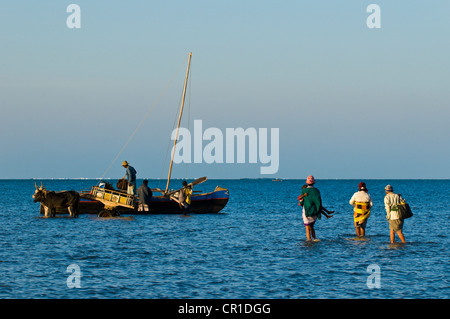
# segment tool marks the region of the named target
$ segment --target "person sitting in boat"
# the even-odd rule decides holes
[[[190,210],[191,201],[192,187],[193,186],[188,185],[186,181],[183,181],[182,184],[183,184],[183,188],[179,191],[179,196],[178,198],[180,206],[184,211],[184,214],[188,214]]]
[[[136,189],[136,171],[132,166],[131,167],[127,161],[123,161],[122,166],[126,169],[126,173],[124,177],[128,181],[127,194],[135,195]]]
[[[151,199],[153,194],[151,189],[148,186],[148,180],[144,179],[142,184],[137,190],[137,195],[139,202],[138,211],[149,211],[149,207]]]

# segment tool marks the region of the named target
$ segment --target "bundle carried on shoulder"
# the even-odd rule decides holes
[[[116,185],[117,189],[121,190],[125,190],[126,191],[128,186],[128,182],[124,177],[123,179],[119,179],[119,180]]]
[[[412,211],[409,205],[406,201],[407,200],[403,199],[399,194],[400,200],[401,201],[397,204],[398,212],[400,219],[403,220],[412,217],[413,215]]]

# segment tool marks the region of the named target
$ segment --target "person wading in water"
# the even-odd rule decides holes
[[[358,192],[354,193],[349,203],[354,207],[354,223],[357,237],[365,237],[365,231],[368,219],[370,215],[370,211],[373,205],[373,203],[369,194],[365,182],[360,182],[358,186],[359,190]]]
[[[386,195],[384,198],[385,208],[387,215],[386,217],[389,222],[390,236],[390,242],[393,243],[395,242],[395,234],[396,232],[402,243],[405,243],[405,239],[404,235],[402,231],[404,222],[400,217],[397,206],[401,201],[402,199],[400,195],[393,192],[393,187],[390,185],[386,185],[385,190]]]
[[[322,202],[320,193],[318,189],[314,187],[315,181],[314,177],[311,175],[308,176],[306,181],[307,187],[302,189],[299,204],[303,207],[302,212],[302,217],[306,232],[306,236],[308,241],[312,239],[316,240],[316,236],[314,228],[315,221],[320,218],[321,220]],[[301,196],[305,194],[308,195]]]

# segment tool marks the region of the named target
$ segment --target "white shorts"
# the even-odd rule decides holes
[[[138,211],[149,211],[149,206],[146,204],[139,204],[138,209]]]
[[[128,183],[127,192],[127,194],[135,195],[136,185],[135,183],[132,184]]]
[[[308,226],[314,224],[317,219],[317,216],[307,217],[305,214],[305,210],[303,207],[302,216],[303,222],[305,226]]]

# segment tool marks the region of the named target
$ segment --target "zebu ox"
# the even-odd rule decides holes
[[[77,191],[62,191],[60,192],[48,191],[43,187],[42,182],[40,188],[37,187],[36,182],[35,184],[36,190],[33,196],[34,202],[40,202],[44,208],[45,212],[45,217],[55,217],[56,213],[56,209],[61,208],[68,208],[69,213],[71,217],[78,217],[79,212],[78,208],[79,204],[80,196]]]

